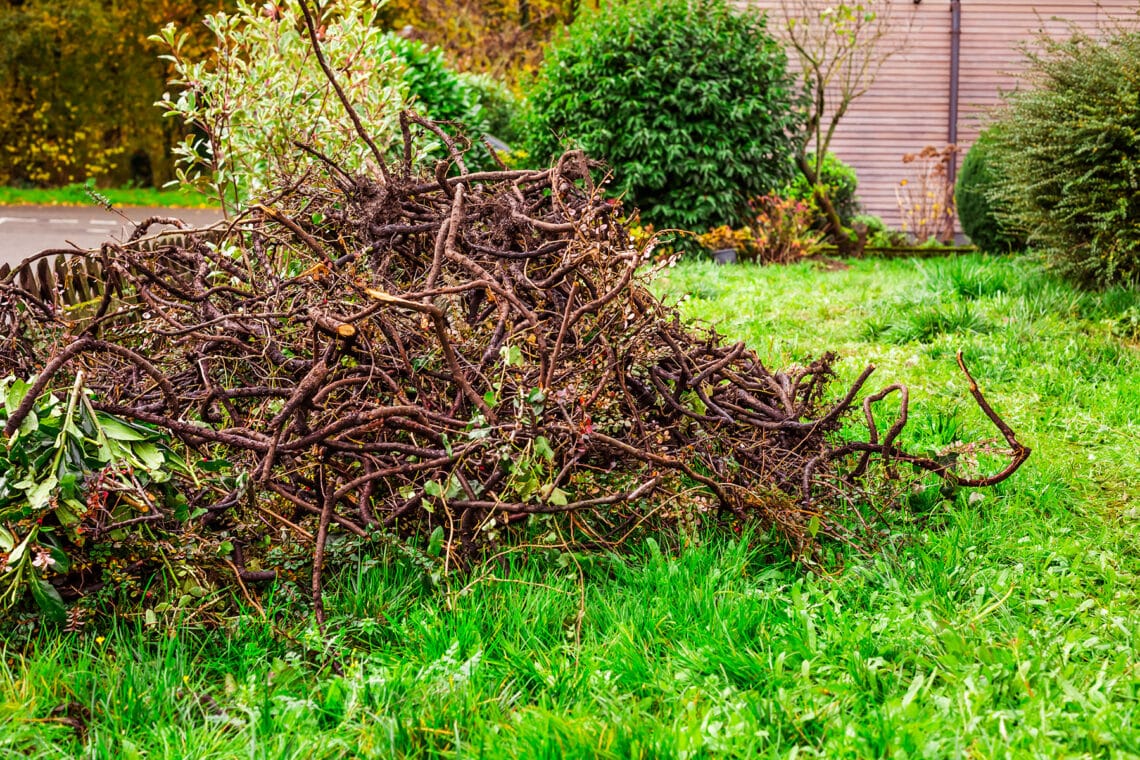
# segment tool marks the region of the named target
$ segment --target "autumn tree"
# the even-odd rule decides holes
[[[380,11],[381,17],[388,25],[397,30],[407,27],[411,35],[444,49],[452,63],[462,70],[484,72],[515,83],[536,70],[542,59],[545,46],[561,29],[570,24],[582,9],[597,7],[598,0],[400,0],[390,0]]]
[[[0,183],[57,185],[93,177],[117,183],[170,176],[169,147],[181,139],[180,125],[164,118],[154,104],[162,95],[172,70],[157,58],[158,47],[146,39],[168,21],[178,21],[191,29],[188,47],[208,48],[209,33],[198,21],[208,12],[233,4],[233,0],[139,0],[127,3],[109,3],[102,0],[24,0],[20,2],[0,2],[0,163]]]

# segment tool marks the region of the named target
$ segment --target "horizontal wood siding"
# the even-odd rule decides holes
[[[898,31],[885,43],[900,50],[887,61],[869,92],[853,104],[837,130],[831,149],[858,171],[860,199],[866,212],[882,216],[890,225],[900,225],[896,192],[901,180],[913,177],[914,169],[901,161],[904,154],[917,152],[925,146],[945,147],[949,134],[951,0],[891,0],[892,20]],[[1134,0],[1104,0],[1100,3],[1063,0],[992,2],[962,0],[960,50],[958,139],[959,161],[1001,100],[1001,92],[1015,89],[1024,58],[1022,50],[1041,32],[1060,37],[1067,37],[1074,27],[1091,32],[1113,19],[1136,20],[1138,7]],[[751,0],[745,4],[778,15],[780,0]],[[770,23],[774,31],[780,26],[775,16]]]

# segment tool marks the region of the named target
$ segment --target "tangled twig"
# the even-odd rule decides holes
[[[279,518],[297,539],[314,541],[313,595],[319,619],[326,538],[339,529],[363,536],[378,528],[413,532],[445,525],[447,554],[458,563],[529,515],[578,513],[594,536],[617,535],[665,500],[677,503],[669,514],[709,508],[773,525],[803,556],[811,556],[818,536],[858,542],[854,527],[870,524],[855,506],[872,457],[913,464],[958,485],[990,486],[1012,475],[1030,453],[987,402],[959,356],[972,395],[1012,448],[1010,464],[994,476],[964,476],[941,461],[908,454],[897,443],[907,419],[907,388],[895,384],[863,400],[868,440],[839,441],[837,434],[874,369],[869,366],[836,402],[826,402],[835,357],[829,353],[805,367],[773,371],[742,344],[727,344],[715,332],[689,327],[646,289],[645,250],[631,239],[619,206],[601,196],[590,174],[598,168],[575,152],[547,171],[448,172],[429,182],[406,171],[376,183],[338,170],[290,189],[231,225],[148,250],[132,241],[93,253],[118,289],[97,303],[67,307],[17,286],[18,271],[0,280],[0,373],[37,374],[36,392],[59,384],[55,376],[85,370],[98,409],[151,425],[252,477],[226,494],[204,489],[197,497],[213,521],[253,503],[261,520]],[[896,391],[901,401],[899,417],[880,438],[873,407]],[[20,427],[30,401],[8,418],[7,435]],[[272,571],[245,575],[243,559],[235,565],[245,581],[275,577]]]

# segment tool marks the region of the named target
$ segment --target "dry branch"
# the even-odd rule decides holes
[[[199,491],[209,521],[226,518],[240,535],[242,510],[253,507],[258,522],[275,518],[303,541],[315,537],[312,591],[319,611],[326,538],[338,529],[364,536],[381,525],[408,533],[445,525],[448,553],[457,561],[472,557],[492,523],[507,531],[525,515],[576,512],[594,535],[616,534],[629,525],[709,508],[772,525],[787,537],[795,553],[812,557],[817,536],[859,542],[859,527],[871,523],[857,509],[872,455],[921,467],[962,485],[991,485],[1011,475],[1030,453],[984,399],[963,363],[973,396],[1012,446],[1011,464],[993,477],[965,477],[937,461],[910,455],[896,444],[906,420],[907,390],[897,385],[867,397],[862,410],[871,430],[867,442],[836,440],[873,367],[832,403],[826,402],[835,357],[828,353],[808,366],[773,371],[742,344],[726,344],[717,333],[688,326],[646,289],[645,252],[631,240],[619,206],[599,195],[586,157],[571,153],[552,170],[485,172],[426,180],[403,172],[376,183],[335,172],[279,195],[274,204],[208,235],[187,231],[182,241],[150,250],[130,245],[105,247],[99,260],[122,294],[99,306],[97,332],[79,310],[39,301],[12,272],[0,282],[0,374],[39,375],[36,388],[54,388],[84,369],[98,408],[164,429],[208,457],[227,459],[235,471],[250,473],[252,493]],[[895,390],[902,396],[902,414],[880,440],[872,406]],[[9,435],[29,410],[22,407],[7,422]]]

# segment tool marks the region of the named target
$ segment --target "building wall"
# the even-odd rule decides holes
[[[841,123],[832,144],[832,151],[858,171],[860,199],[866,211],[881,216],[894,227],[900,224],[896,191],[901,180],[913,178],[914,168],[903,163],[902,157],[930,145],[941,148],[949,142],[951,13],[951,0],[891,0],[891,16],[895,32],[883,44],[899,51],[886,62],[869,92],[855,101]],[[986,121],[988,113],[1000,102],[1000,93],[1017,85],[1016,74],[1023,62],[1022,46],[1031,42],[1039,31],[1066,37],[1073,25],[1090,32],[1111,19],[1137,19],[1136,0],[1103,0],[1099,3],[1052,0],[992,2],[962,0],[957,134],[960,159]],[[773,32],[779,28],[780,0],[749,0],[749,5],[772,13]]]

